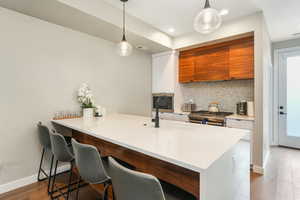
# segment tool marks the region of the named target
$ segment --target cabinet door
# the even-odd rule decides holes
[[[239,44],[235,44],[230,46],[230,53],[229,58],[230,56],[230,78],[233,79],[253,79],[254,77],[254,43],[252,39],[251,41],[247,41]]]
[[[179,82],[182,83],[186,83],[193,82],[194,78],[194,59],[193,55],[187,55],[181,54],[179,58]]]
[[[209,81],[228,80],[229,78],[229,51],[228,47],[222,47],[215,49],[211,49],[199,52],[195,55],[195,77],[194,81]]]

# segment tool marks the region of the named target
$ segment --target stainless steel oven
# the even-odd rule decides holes
[[[172,93],[153,93],[152,96],[152,110],[154,111],[156,107],[156,103],[159,98],[162,97],[163,97],[165,101],[166,99],[166,104],[164,106],[160,106],[159,109],[160,112],[174,112],[174,94]]]
[[[220,126],[225,126],[225,117],[234,113],[228,112],[211,112],[202,110],[200,111],[195,111],[190,113],[189,116],[189,121],[193,123],[205,124],[209,125]]]

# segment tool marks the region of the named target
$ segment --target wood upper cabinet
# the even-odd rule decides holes
[[[253,79],[254,77],[254,43],[253,39],[249,38],[248,39],[248,40],[243,41],[243,40],[236,44],[231,45],[229,48],[230,48],[229,55],[230,75],[231,79]]]
[[[186,83],[193,82],[194,80],[194,55],[189,52],[184,52],[186,53],[180,53],[179,60],[179,82],[182,83]]]
[[[234,79],[254,79],[254,37],[247,37],[240,39],[231,41],[202,47],[180,52],[179,61],[179,82],[182,83],[209,81],[229,80]]]
[[[194,61],[195,72],[194,75],[194,81],[211,81],[228,80],[229,78],[229,51],[228,47],[223,47],[221,48],[211,49],[203,51],[200,52],[195,54]]]

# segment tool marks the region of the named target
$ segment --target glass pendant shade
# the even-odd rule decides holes
[[[194,21],[194,29],[198,32],[205,34],[211,33],[212,32],[219,28],[222,22],[222,19],[217,10],[209,7],[210,8],[204,8],[196,17]]]
[[[132,45],[125,40],[122,40],[121,42],[117,44],[117,51],[118,55],[123,56],[127,56],[131,55],[132,51]]]
[[[128,41],[127,43],[126,37],[125,20],[125,3],[129,0],[121,0],[121,1],[123,4],[123,28],[122,33],[123,31],[122,41],[117,44],[117,53],[121,56],[127,56],[131,55],[133,49],[131,44]]]

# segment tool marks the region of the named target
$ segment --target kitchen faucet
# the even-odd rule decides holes
[[[155,107],[156,111],[155,118],[151,121],[155,123],[155,128],[159,128],[160,126],[159,110],[159,109],[164,107],[167,106],[167,98],[165,97],[158,97],[156,102],[155,103]]]
[[[155,128],[159,128],[159,109],[157,105],[156,107],[156,111],[155,118],[151,120],[153,121],[151,122],[155,122]]]

